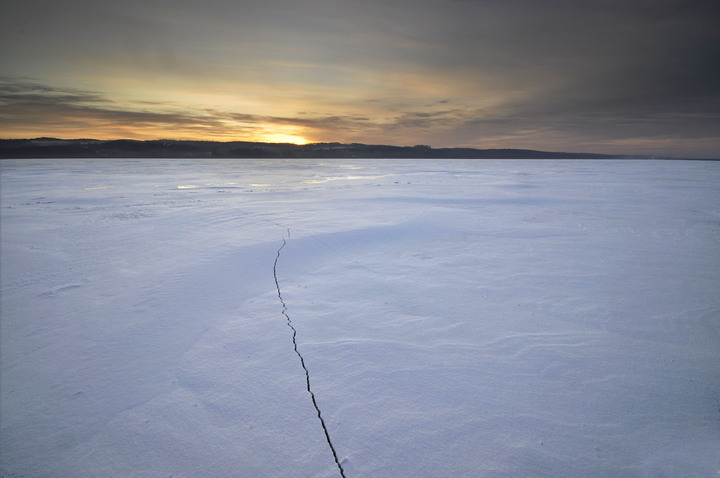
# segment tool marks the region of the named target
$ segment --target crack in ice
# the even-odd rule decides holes
[[[283,237],[283,244],[278,249],[273,268],[273,273],[278,296],[282,306],[282,313],[286,318],[288,327],[292,330],[292,339],[294,350],[299,359],[305,374],[307,390],[311,397],[312,402],[318,416],[328,444],[332,453],[336,464],[342,477],[346,477],[342,466],[330,437],[329,432],[323,418],[315,396],[311,388],[309,372],[307,368],[303,357],[299,351],[296,338],[297,332],[287,312],[287,307],[282,296],[277,275],[277,266],[282,250],[287,244],[285,237]],[[290,238],[290,230],[288,227],[287,232],[287,237]]]

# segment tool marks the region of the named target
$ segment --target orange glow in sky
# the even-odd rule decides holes
[[[589,9],[580,2],[555,2],[550,6],[534,0],[511,2],[407,0],[302,0],[274,0],[270,2],[134,0],[119,2],[79,0],[71,2],[9,1],[0,18],[0,138],[193,139],[197,140],[311,143],[330,142],[406,145],[425,144],[437,147],[515,148],[594,153],[673,155],[710,158],[720,156],[720,92],[715,59],[720,38],[716,2],[673,0],[653,3],[651,16],[643,2],[599,2]]]
[[[255,138],[255,141],[271,143],[291,143],[300,145],[304,144],[308,144],[310,141],[302,137],[295,135],[291,135],[280,133],[267,133],[269,134],[259,136]]]

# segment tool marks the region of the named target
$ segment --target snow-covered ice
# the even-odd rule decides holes
[[[324,477],[341,476],[312,403],[276,286],[277,280],[320,410],[347,477],[453,477],[586,476],[601,477],[720,476],[720,162],[680,161],[187,160],[101,159],[1,161],[2,477]]]

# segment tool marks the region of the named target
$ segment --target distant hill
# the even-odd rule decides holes
[[[580,153],[553,152],[519,149],[432,148],[424,145],[404,146],[328,143],[318,143],[302,145],[283,143],[227,142],[165,140],[138,141],[134,140],[110,140],[38,138],[34,139],[12,139],[0,140],[0,159],[17,158],[196,158],[384,158],[487,159],[610,159],[627,158],[628,156]]]

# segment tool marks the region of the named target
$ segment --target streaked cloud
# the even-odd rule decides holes
[[[128,138],[141,139],[160,137],[196,138],[200,135],[223,140],[249,139],[262,141],[271,140],[274,134],[291,136],[319,142],[327,135],[340,135],[350,142],[364,134],[377,133],[388,127],[432,127],[434,120],[440,117],[449,118],[451,112],[443,111],[435,113],[419,112],[398,114],[380,122],[373,122],[369,118],[346,115],[336,115],[326,116],[303,114],[291,117],[259,115],[211,109],[190,110],[170,107],[164,103],[140,102],[128,104],[116,102],[96,92],[69,88],[56,88],[26,80],[5,80],[0,83],[0,126],[4,131],[21,133],[27,124],[35,125],[37,129],[31,137],[51,127],[64,131],[84,130],[98,133],[102,136],[122,130]]]
[[[258,139],[271,136],[309,140],[445,146],[511,147],[599,152],[659,153],[720,157],[720,61],[720,3],[702,0],[655,0],[590,2],[510,0],[364,0],[287,0],[251,1],[129,0],[125,2],[25,0],[8,4],[0,18],[0,59],[9,78],[3,86],[2,136],[28,135],[153,137],[160,134],[179,138]]]

